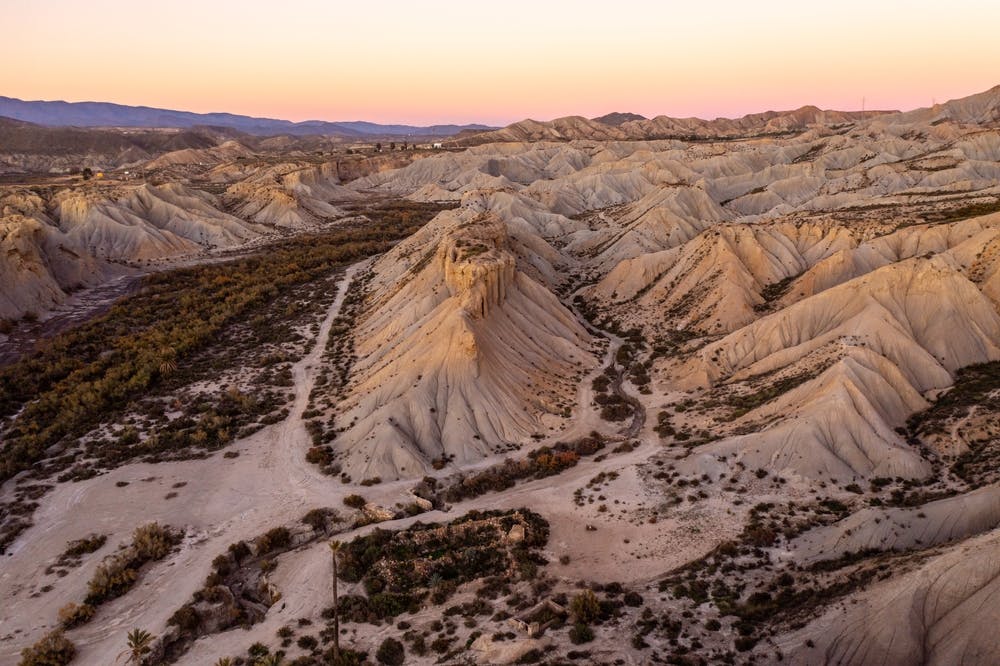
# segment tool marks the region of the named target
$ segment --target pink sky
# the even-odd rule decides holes
[[[380,2],[177,0],[171,3],[49,0],[34,2],[0,1],[0,21],[9,28],[0,44],[0,94],[27,99],[95,100],[205,112],[220,111],[281,118],[423,123],[472,122],[504,124],[526,117],[544,119],[573,114],[592,116],[614,111],[714,118],[811,104],[830,109],[882,108],[909,109],[982,91],[1000,83],[999,2],[957,0],[947,3],[842,0],[819,7],[795,0],[701,3],[514,0],[487,3],[471,1]]]

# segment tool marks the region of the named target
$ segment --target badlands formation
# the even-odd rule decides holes
[[[185,148],[144,160],[148,183],[5,185],[0,193],[0,313],[13,337],[27,312],[39,318],[71,301],[71,293],[151,271],[167,277],[175,264],[221,266],[224,256],[266,263],[304,234],[355,233],[382,220],[379,251],[359,251],[322,273],[297,259],[290,287],[246,330],[236,321],[217,322],[219,339],[242,352],[173,356],[155,366],[149,399],[130,394],[87,426],[50,440],[29,422],[35,397],[4,389],[4,529],[0,661],[10,663],[61,623],[79,664],[111,664],[134,626],[155,636],[144,663],[262,663],[265,654],[299,664],[367,662],[404,663],[994,664],[1000,657],[1000,281],[1000,87],[975,96],[907,113],[840,113],[808,108],[715,121],[630,116],[524,121],[498,131],[455,137],[443,149],[315,158],[280,139]],[[167,449],[162,431],[186,418],[183,405],[221,392],[235,400],[266,389],[269,413],[204,447],[189,429]],[[184,534],[135,567],[132,581],[105,603],[92,583],[115,549],[150,521]],[[328,537],[345,544],[339,643],[351,656],[334,656]],[[66,559],[67,541],[106,536],[93,554]],[[416,210],[429,216],[413,233],[399,233]],[[146,282],[130,303],[156,295]],[[14,448],[32,457],[28,466],[10,457]],[[259,333],[288,319],[283,335]]]

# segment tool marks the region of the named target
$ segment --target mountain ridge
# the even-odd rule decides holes
[[[221,126],[257,135],[291,134],[295,135],[330,134],[351,138],[398,135],[437,136],[450,136],[469,129],[485,131],[492,128],[481,124],[416,126],[401,124],[382,124],[365,121],[334,121],[312,120],[297,122],[281,119],[263,118],[223,112],[199,113],[144,106],[125,105],[107,102],[69,102],[58,100],[29,100],[0,96],[0,116],[47,126],[102,127],[187,128],[199,125]]]

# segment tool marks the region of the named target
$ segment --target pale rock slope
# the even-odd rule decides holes
[[[121,262],[161,259],[194,253],[210,247],[230,247],[244,242],[259,235],[264,229],[244,222],[217,209],[217,203],[212,195],[176,183],[162,186],[144,185],[126,192],[120,199],[108,199],[98,191],[63,190],[54,199],[54,216],[59,226],[73,242],[100,258]]]
[[[892,233],[877,237],[853,247],[847,247],[815,263],[792,282],[779,305],[787,305],[800,298],[812,295],[887,265],[912,258],[946,253],[954,258],[953,263],[975,282],[994,302],[998,302],[997,246],[1000,239],[1000,214],[994,214],[947,224],[924,224],[906,227]]]
[[[548,121],[539,121],[528,119],[514,123],[504,128],[481,135],[482,139],[491,142],[519,142],[564,141],[583,138],[597,140],[620,140],[628,138],[628,133],[619,128],[580,116],[568,116]],[[462,143],[461,138],[457,142]]]
[[[552,244],[570,230],[582,227],[580,223],[558,214],[549,212],[539,203],[518,193],[504,191],[494,192],[471,192],[462,198],[462,208],[473,214],[490,215],[503,221],[509,240],[509,249],[517,258],[520,270],[550,289],[560,286],[568,278],[566,270],[576,265],[572,258],[566,256]]]
[[[4,251],[0,257],[0,271],[5,287],[0,298],[0,317],[16,319],[29,312],[40,314],[63,302],[70,291],[102,283],[123,272],[123,265],[188,257],[211,249],[235,247],[257,238],[269,231],[266,227],[245,222],[222,211],[216,196],[174,182],[163,185],[100,189],[68,188],[57,192],[47,199],[29,190],[14,190],[0,198],[0,238]]]
[[[838,604],[800,630],[779,638],[776,642],[785,656],[786,664],[836,664],[842,666],[908,666],[915,664],[934,666],[993,664],[1000,651],[1000,634],[996,630],[1000,617],[1000,529],[988,533],[947,550],[910,571],[874,585],[851,598],[848,603]]]
[[[949,374],[966,365],[1000,358],[1000,316],[982,293],[944,258],[914,259],[887,266],[789,306],[705,347],[697,356],[709,382],[739,374],[750,375],[776,370],[835,340],[848,337],[886,357],[898,366],[911,383],[921,392],[950,385]]]
[[[765,302],[762,293],[765,286],[799,274],[823,257],[854,244],[853,236],[845,229],[816,224],[794,225],[789,223],[772,225],[716,224],[691,240],[669,250],[640,254],[634,258],[622,260],[586,293],[613,310],[629,327],[640,326],[651,334],[661,325],[663,312],[677,312],[676,327],[710,334],[730,332],[751,322],[759,316],[756,310]]]
[[[341,185],[336,163],[328,163],[314,167],[304,167],[291,162],[260,170],[229,186],[222,198],[237,216],[270,227],[300,229],[314,226],[329,218],[339,216],[341,211],[335,204],[354,201],[362,197],[357,192]]]
[[[881,120],[887,124],[902,125],[916,123],[926,123],[931,125],[945,121],[952,121],[957,123],[986,126],[994,126],[1000,122],[1000,84],[984,92],[925,108],[903,113],[887,116]]]
[[[989,485],[967,493],[930,502],[917,507],[871,507],[863,509],[834,524],[813,530],[795,540],[790,546],[798,559],[808,562],[835,559],[849,553],[871,550],[885,551],[889,550],[902,551],[918,548],[926,548],[981,534],[1000,527],[1000,486]]]
[[[862,113],[821,110],[811,105],[789,111],[771,111],[747,115],[736,119],[719,118],[712,120],[661,116],[651,119],[635,119],[616,124],[606,123],[578,116],[569,116],[548,121],[523,120],[500,129],[471,136],[452,139],[450,143],[461,145],[473,145],[496,142],[596,140],[604,141],[621,140],[644,140],[670,138],[731,138],[788,134],[800,132],[814,126],[837,126],[851,123],[862,117]],[[869,117],[887,112],[868,112]]]
[[[243,157],[253,156],[253,151],[237,141],[231,140],[219,145],[205,148],[188,148],[166,153],[146,163],[145,168],[150,169],[158,169],[172,166],[187,165],[215,164],[221,161],[231,161]]]
[[[70,241],[58,228],[33,218],[11,213],[0,218],[0,285],[0,318],[18,319],[28,313],[39,314],[63,302],[70,290],[103,282],[116,274],[114,268],[89,255]]]
[[[723,209],[698,187],[672,186],[668,185],[648,193],[638,200],[625,206],[616,217],[618,228],[612,227],[598,245],[591,247],[590,252],[597,251],[599,260],[596,265],[602,272],[606,272],[620,262],[647,253],[674,247],[691,239],[711,226],[732,219],[732,214]],[[577,245],[574,250],[587,250],[586,246]]]
[[[923,478],[931,471],[930,465],[893,430],[893,426],[904,422],[907,416],[929,405],[886,357],[865,349],[846,345],[837,351],[836,361],[816,377],[752,412],[740,421],[747,423],[774,423],[752,434],[731,437],[705,447],[700,455],[705,457],[732,456],[751,469],[759,468],[816,480],[831,479],[843,483],[873,477]],[[796,368],[796,372],[807,372],[806,368]]]
[[[709,383],[746,381],[782,372],[803,377],[804,383],[745,416],[772,424],[755,433],[728,438],[707,447],[704,455],[734,454],[748,465],[795,473],[812,478],[854,479],[875,476],[923,477],[931,467],[893,431],[912,413],[928,406],[921,393],[950,386],[955,371],[968,364],[1000,359],[1000,316],[977,287],[941,258],[911,260],[891,265],[813,296],[758,320],[701,349],[686,371],[689,377],[701,377]]]
[[[433,460],[448,457],[457,464],[468,463],[520,443],[533,434],[545,431],[546,416],[568,414],[574,400],[577,376],[595,364],[589,335],[551,292],[520,269],[505,225],[491,215],[463,209],[440,215],[413,238],[400,245],[375,264],[371,291],[354,336],[357,358],[337,422],[345,429],[335,442],[345,470],[355,478],[416,476],[426,472]]]

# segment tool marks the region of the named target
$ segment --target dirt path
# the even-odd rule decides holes
[[[591,388],[589,381],[609,367],[614,369],[614,377],[610,386],[613,393],[630,405],[633,413],[630,423],[619,432],[625,439],[637,437],[645,424],[646,412],[644,405],[635,397],[624,390],[623,383],[626,369],[618,364],[616,358],[617,353],[624,343],[622,338],[597,327],[590,323],[576,307],[572,300],[585,287],[580,287],[571,294],[571,299],[565,303],[571,310],[580,322],[592,335],[603,338],[609,341],[609,348],[603,365],[587,382],[587,389]],[[593,391],[585,404],[589,406]]]
[[[237,540],[250,539],[274,526],[290,524],[316,506],[342,507],[342,497],[359,489],[323,475],[303,457],[311,441],[302,419],[328,337],[354,275],[365,265],[364,261],[347,269],[337,285],[337,294],[325,316],[310,352],[293,366],[294,398],[287,418],[229,446],[239,457],[124,466],[84,482],[61,484],[44,498],[36,514],[36,524],[13,545],[0,573],[0,596],[9,602],[0,608],[0,663],[16,663],[16,654],[54,626],[58,608],[85,597],[86,584],[102,557],[115,549],[139,525],[152,521],[186,528],[186,536],[177,554],[146,569],[139,583],[125,596],[101,607],[91,623],[68,633],[79,650],[74,664],[100,666],[111,663],[123,648],[126,631],[138,626],[160,635],[170,615],[200,588],[215,556]],[[660,449],[655,437],[642,431],[645,413],[637,414],[622,435],[641,438],[641,445],[629,453],[610,455],[598,462],[589,458],[556,478],[525,482],[503,492],[489,494],[455,505],[449,513],[435,512],[380,524],[382,528],[399,529],[415,521],[447,520],[471,509],[534,507],[544,513],[552,525],[551,555],[572,554],[573,564],[554,573],[600,580],[643,580],[661,572],[667,563],[649,553],[667,551],[688,528],[665,520],[652,527],[627,518],[626,513],[647,501],[633,468]],[[211,664],[220,656],[242,653],[253,640],[272,640],[276,629],[302,616],[314,616],[328,604],[328,550],[322,542],[285,555],[274,579],[284,597],[251,632],[234,630],[200,639],[179,664]],[[68,542],[94,532],[108,534],[107,545],[64,579],[43,571]],[[596,505],[576,506],[571,492],[599,472],[621,471],[615,512],[597,514]],[[559,435],[560,439],[608,427],[592,406],[590,376],[581,383],[574,423]],[[414,480],[406,480],[360,489],[368,500],[390,507],[406,498]],[[600,331],[610,341],[604,365],[611,362],[623,341]],[[371,526],[343,534],[344,540],[368,530]],[[690,543],[684,555],[703,548],[700,543]],[[482,467],[501,461],[503,455],[482,462]],[[600,526],[598,532],[584,529],[590,523]],[[178,498],[166,500],[168,492],[178,492]],[[50,591],[39,593],[43,585],[53,585]]]
[[[274,526],[290,522],[316,506],[338,506],[349,488],[322,474],[304,459],[310,440],[302,418],[331,329],[353,277],[367,262],[350,266],[337,284],[337,295],[328,310],[310,352],[293,366],[294,400],[287,418],[229,446],[228,450],[241,452],[238,458],[226,459],[219,454],[209,463],[203,460],[127,465],[84,482],[59,484],[42,502],[35,516],[36,526],[25,532],[11,547],[0,572],[0,597],[6,601],[0,610],[0,664],[15,663],[20,649],[54,626],[58,609],[70,601],[79,602],[86,595],[86,584],[100,560],[127,539],[136,526],[152,521],[186,528],[187,534],[177,554],[147,569],[135,588],[123,597],[102,606],[92,622],[69,633],[79,652],[74,664],[101,666],[112,663],[124,644],[124,634],[135,626],[161,632],[169,615],[200,587],[214,557],[236,540],[249,539]],[[79,569],[62,579],[43,571],[65,547],[66,542],[96,532],[108,535],[108,543]],[[177,498],[165,499],[168,492],[177,492]],[[39,592],[47,584],[53,589]]]

